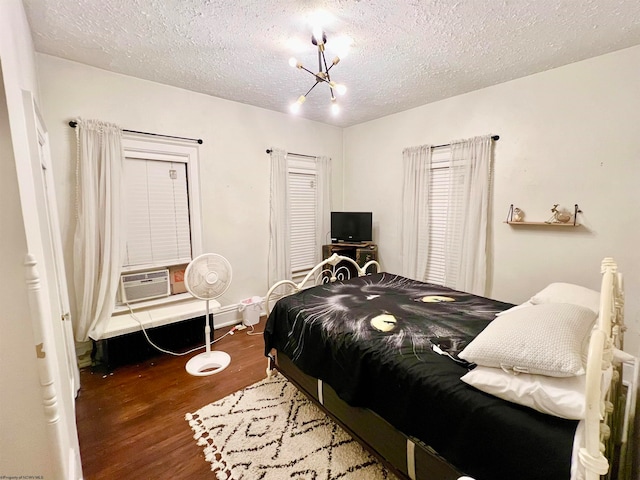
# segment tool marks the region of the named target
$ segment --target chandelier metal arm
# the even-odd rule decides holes
[[[322,59],[324,64],[324,68],[327,81],[330,82],[329,69],[327,66],[326,59],[323,51],[322,54]],[[322,71],[322,67],[321,65],[319,70]]]
[[[316,77],[316,73],[315,73],[311,71],[305,67],[301,65],[297,68],[299,68],[309,73],[315,77]]]
[[[304,96],[307,97],[310,92],[321,82],[317,81],[316,80],[316,84],[315,82],[312,87],[308,90]]]
[[[311,71],[305,67],[301,65],[297,68],[299,68],[307,72],[313,76],[314,76],[316,80],[316,84],[314,84],[314,88],[317,83],[321,82],[330,83],[330,80],[328,74],[326,79],[318,76],[318,74]]]

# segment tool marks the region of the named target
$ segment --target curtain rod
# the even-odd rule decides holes
[[[292,152],[287,152],[287,154],[294,155],[302,157],[311,158],[316,158],[318,157],[307,155],[294,153]],[[442,145],[437,145],[430,147],[433,148],[438,148],[442,147],[451,146],[451,144],[440,144]],[[500,140],[499,139],[499,135],[494,135],[490,138],[494,141]],[[267,149],[265,153],[269,154],[273,151],[271,149]]]
[[[286,152],[288,156],[289,155],[293,155],[301,157],[310,158],[312,158],[315,159],[319,157],[315,156],[301,154],[290,152]],[[272,152],[272,149],[268,149],[267,148],[266,153],[269,154]]]
[[[203,139],[196,139],[184,137],[174,136],[161,134],[130,130],[126,129],[122,129],[123,132],[133,133],[146,135],[157,136],[168,138],[197,142],[199,144],[203,144]],[[69,121],[68,123],[70,127],[75,128],[77,127],[77,121]]]
[[[451,146],[450,142],[449,144],[444,144],[432,146],[431,148],[439,148],[444,147]],[[495,136],[491,136],[491,138],[494,142],[495,141],[499,140],[499,135],[493,135]]]

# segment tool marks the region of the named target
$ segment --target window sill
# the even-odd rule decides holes
[[[179,294],[171,295],[164,297],[138,302],[132,303],[130,305],[133,310],[138,310],[152,308],[193,299],[194,297],[188,293],[181,293]],[[116,315],[131,312],[128,306],[124,304],[117,304],[112,315]]]
[[[152,301],[136,303],[132,307],[134,311],[133,316],[125,305],[112,315],[104,332],[99,338],[91,338],[95,340],[103,340],[134,332],[141,331],[141,323],[145,329],[152,328],[206,315],[206,301],[194,298],[189,294],[181,294],[161,299],[165,302]],[[210,310],[213,314],[222,307],[216,300],[210,300]],[[178,300],[174,297],[182,297]]]

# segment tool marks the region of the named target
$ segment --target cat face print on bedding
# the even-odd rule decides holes
[[[306,329],[321,328],[322,334],[339,344],[351,340],[377,343],[380,348],[405,353],[418,353],[427,349],[446,354],[458,362],[457,355],[498,313],[511,305],[435,285],[420,282],[400,276],[382,273],[316,287],[298,293],[298,301],[290,307],[295,319],[288,347],[296,354],[304,344]]]

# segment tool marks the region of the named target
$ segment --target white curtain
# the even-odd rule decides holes
[[[445,265],[446,276],[455,278],[455,285],[446,285],[452,288],[479,295],[485,295],[487,265],[487,236],[492,166],[492,137],[488,135],[467,140],[452,142],[451,147],[449,201],[449,218],[447,223]]]
[[[270,194],[270,211],[268,271],[268,286],[272,285],[278,281],[290,278],[291,274],[289,229],[288,208],[288,170],[285,150],[272,149],[271,153]]]
[[[322,260],[322,245],[330,243],[330,223],[331,201],[331,179],[332,175],[331,168],[331,158],[324,156],[316,158],[316,171],[317,185],[316,190],[317,194],[316,211],[316,264]]]
[[[123,230],[125,224],[122,203],[123,194],[122,189],[123,150],[121,142],[122,134],[119,126],[92,120],[78,120],[76,129],[77,145],[76,186],[76,229],[74,239],[74,277],[77,309],[75,329],[76,341],[87,341],[90,337],[99,338],[105,330],[114,308],[121,270],[125,238]]]
[[[403,149],[404,180],[403,184],[402,223],[401,239],[402,245],[402,275],[419,280],[424,280],[427,266],[429,242],[428,190],[431,171],[432,147],[427,145]]]

